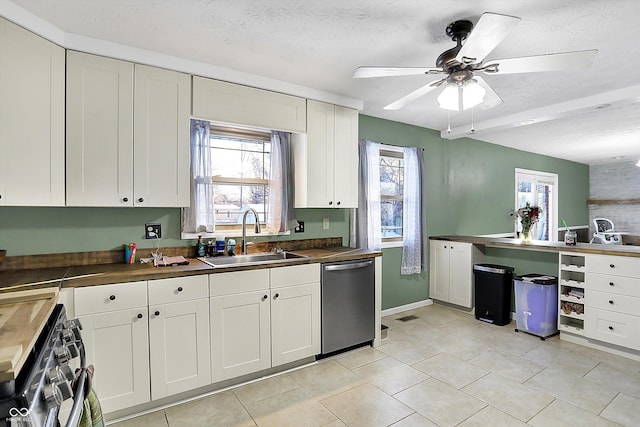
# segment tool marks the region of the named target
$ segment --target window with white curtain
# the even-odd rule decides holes
[[[404,157],[402,148],[384,145],[381,145],[379,150],[380,168],[380,203],[381,233],[382,247],[398,246],[402,246],[403,228],[403,201],[404,179]]]
[[[535,240],[557,241],[558,207],[558,174],[551,173],[515,168],[515,210],[523,207],[528,203],[532,206],[538,206],[541,210],[538,223],[532,228],[532,234]],[[520,233],[521,229],[520,218],[516,216],[515,231]]]

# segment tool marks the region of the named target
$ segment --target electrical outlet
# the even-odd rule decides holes
[[[151,223],[149,224],[145,224],[145,238],[148,239],[158,239],[162,237],[161,234],[161,224],[157,223]]]
[[[297,233],[303,233],[304,231],[304,221],[298,221],[298,225],[295,227],[294,232]]]
[[[323,230],[329,230],[329,218],[323,218],[322,222],[322,226]]]

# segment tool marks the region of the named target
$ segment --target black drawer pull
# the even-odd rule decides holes
[[[182,287],[178,287],[177,290],[178,292],[182,292],[183,290],[183,288]]]
[[[140,312],[137,316],[138,319],[142,319],[143,317],[143,316]]]
[[[609,326],[608,328],[611,332],[612,331],[614,330],[613,326]]]
[[[334,203],[332,201],[329,201],[329,206],[330,206]]]
[[[609,304],[613,305],[614,303],[614,301],[613,300],[609,300]]]
[[[139,202],[141,203],[145,201],[144,200],[143,198],[139,198],[138,201]]]
[[[114,295],[110,295],[109,298],[112,302],[113,301],[116,299],[116,296]]]
[[[124,201],[122,202],[128,202],[129,198],[128,200],[128,197],[124,197],[122,200]]]
[[[610,268],[615,268],[615,265],[613,264],[609,264]]]
[[[339,200],[337,203],[338,207],[341,203]]]
[[[277,299],[279,297],[279,293],[277,293],[274,295],[274,299]]]
[[[159,311],[155,311],[154,314],[155,316],[159,316],[160,314],[160,312]]]
[[[268,295],[264,295],[262,299],[264,301],[268,299]]]
[[[614,286],[614,282],[609,282],[609,284],[612,288]]]

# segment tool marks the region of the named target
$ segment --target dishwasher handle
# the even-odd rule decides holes
[[[337,264],[328,265],[324,265],[324,271],[334,271],[349,270],[367,267],[373,263],[372,259],[367,261],[353,263]]]

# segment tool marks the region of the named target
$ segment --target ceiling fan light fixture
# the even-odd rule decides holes
[[[486,94],[486,89],[479,84],[475,79],[469,79],[463,82],[449,82],[437,98],[440,108],[455,111],[462,111],[476,106],[483,102]]]

